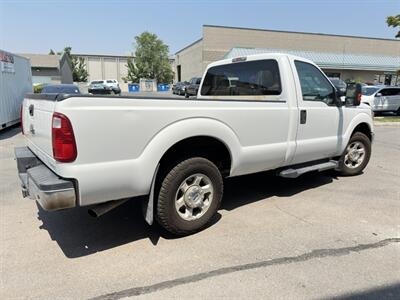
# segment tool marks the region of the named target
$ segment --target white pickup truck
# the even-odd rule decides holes
[[[344,175],[360,175],[370,159],[373,134],[373,121],[370,107],[360,103],[360,88],[348,89],[346,102],[342,102],[333,85],[315,64],[305,59],[284,54],[263,54],[219,61],[209,65],[203,77],[196,99],[171,98],[49,94],[28,95],[22,104],[22,124],[27,146],[15,150],[19,174],[24,195],[37,200],[45,210],[55,210],[80,206],[89,206],[91,214],[98,216],[137,196],[147,196],[144,204],[146,221],[151,224],[154,218],[169,231],[178,235],[190,234],[203,228],[217,212],[223,195],[223,178],[275,169],[278,176],[293,178],[306,172],[334,169]]]

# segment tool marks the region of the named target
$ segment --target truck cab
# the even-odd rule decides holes
[[[301,163],[316,159],[336,156],[341,154],[345,145],[347,132],[356,123],[363,122],[372,128],[371,111],[366,105],[345,105],[338,92],[325,74],[312,61],[290,55],[274,54],[261,54],[224,60],[210,64],[205,72],[197,98],[204,100],[217,100],[244,101],[249,106],[257,106],[268,107],[273,116],[268,123],[275,132],[268,132],[268,137],[272,138],[276,134],[277,142],[274,147],[278,149],[276,159],[281,159],[284,165]],[[259,128],[260,131],[269,130],[265,128]],[[233,86],[231,78],[235,78]]]

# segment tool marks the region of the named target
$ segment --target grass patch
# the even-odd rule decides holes
[[[377,122],[400,122],[400,116],[377,116],[379,117],[374,117],[374,121]]]

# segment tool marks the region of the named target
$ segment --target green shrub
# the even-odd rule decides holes
[[[33,89],[34,93],[41,93],[42,90],[44,86],[43,84],[37,84],[33,86]]]

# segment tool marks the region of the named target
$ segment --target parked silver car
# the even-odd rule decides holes
[[[363,86],[362,91],[361,102],[365,103],[371,106],[371,108],[375,113],[384,112],[394,112],[398,115],[400,115],[400,87],[390,86]]]

